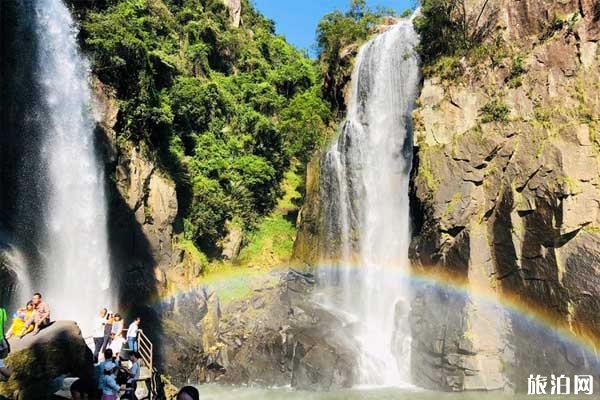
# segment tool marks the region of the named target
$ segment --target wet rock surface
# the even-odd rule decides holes
[[[312,276],[291,271],[282,275],[280,282],[256,290],[248,299],[231,302],[222,308],[216,294],[206,289],[174,298],[163,314],[166,328],[165,344],[171,354],[165,357],[173,382],[213,382],[267,386],[287,386],[308,390],[329,390],[350,386],[353,381],[353,363],[355,356],[350,343],[345,343],[341,336],[341,322],[325,311],[307,300],[315,284]]]
[[[50,398],[52,394],[60,388],[60,384],[55,379],[63,374],[89,380],[93,380],[93,357],[82,336],[80,329],[74,321],[56,321],[36,335],[29,334],[22,339],[16,337],[10,340],[11,353],[4,362],[13,368],[14,372],[7,382],[0,382],[0,394],[11,397],[15,392],[19,392],[19,399],[28,400],[39,400]]]

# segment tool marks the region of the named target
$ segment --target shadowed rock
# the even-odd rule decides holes
[[[93,360],[91,352],[85,343],[78,325],[72,321],[56,321],[36,335],[29,334],[22,339],[13,338],[9,341],[12,352],[6,360],[6,364],[14,368],[14,373],[8,381],[0,383],[0,394],[7,396],[19,391],[20,400],[39,400],[51,398],[52,393],[59,389],[59,385],[55,383],[55,379],[63,374],[86,379],[93,379]]]

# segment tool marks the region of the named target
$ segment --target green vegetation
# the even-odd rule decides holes
[[[121,110],[116,128],[119,143],[130,141],[150,150],[158,163],[176,182],[180,209],[177,226],[184,239],[211,255],[217,255],[216,243],[224,236],[226,220],[239,220],[246,230],[251,230],[274,208],[281,193],[280,184],[294,159],[304,163],[329,135],[332,118],[329,105],[322,97],[320,87],[321,79],[318,69],[310,59],[274,33],[274,23],[257,13],[247,0],[242,1],[242,26],[238,28],[231,25],[228,8],[220,0],[108,0],[87,3],[82,14],[82,39],[92,61],[94,72],[102,81],[116,88]],[[352,13],[363,13],[364,6],[357,1]],[[356,14],[355,21],[363,20]]]
[[[523,58],[521,55],[517,55],[512,58],[512,62],[509,75],[507,79],[507,85],[511,88],[516,88],[522,85],[522,76],[526,71]]]
[[[344,112],[344,88],[350,79],[354,56],[360,44],[368,39],[374,26],[378,24],[384,16],[395,15],[393,10],[379,8],[375,10],[367,6],[366,0],[350,0],[349,10],[343,12],[339,10],[326,14],[318,24],[317,33],[317,42],[320,68],[324,78],[324,92],[335,110]]]
[[[421,13],[415,20],[415,27],[421,38],[419,49],[423,65],[423,71],[425,75],[432,75],[440,68],[434,65],[441,60],[447,66],[456,64],[460,58],[469,55],[474,51],[492,34],[494,25],[497,19],[498,9],[493,7],[487,0],[480,6],[474,8],[464,0],[422,0],[421,5]],[[450,71],[456,71],[453,66]],[[452,63],[450,59],[456,60]]]
[[[291,258],[296,232],[295,224],[301,196],[299,189],[302,183],[302,177],[291,169],[286,174],[283,184],[284,195],[279,201],[276,208],[265,218],[249,236],[247,246],[241,251],[238,262],[244,264],[252,266],[280,266],[288,262]]]
[[[495,121],[507,121],[508,117],[510,111],[507,105],[498,99],[494,99],[482,107],[480,111],[481,121],[485,123]]]

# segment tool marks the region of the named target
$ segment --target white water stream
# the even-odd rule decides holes
[[[44,256],[43,274],[38,288],[52,309],[52,319],[67,319],[77,321],[85,333],[89,332],[98,309],[111,304],[109,254],[107,228],[107,217],[103,165],[97,158],[95,150],[95,124],[92,118],[89,63],[79,51],[77,40],[77,29],[69,11],[61,0],[36,0],[32,6],[34,14],[33,23],[38,45],[36,83],[40,89],[40,113],[44,113],[46,123],[41,152],[41,161],[44,165],[48,193],[44,218],[45,234],[41,250]]]
[[[359,371],[361,384],[402,386],[409,383],[410,337],[408,326],[409,288],[405,281],[398,279],[398,270],[409,271],[408,250],[410,239],[409,196],[409,180],[412,158],[412,137],[411,114],[418,91],[419,73],[418,61],[414,49],[418,39],[410,21],[402,21],[363,46],[357,58],[352,84],[352,100],[340,135],[325,155],[322,164],[322,175],[329,180],[330,193],[324,193],[329,241],[335,242],[339,264],[335,278],[343,293],[335,302],[340,311],[353,316],[359,323],[355,331],[355,339],[360,345]]]

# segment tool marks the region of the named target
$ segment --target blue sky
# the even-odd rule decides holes
[[[317,25],[322,16],[335,9],[346,10],[351,0],[251,0],[259,11],[267,17],[275,21],[276,25],[277,33],[284,35],[288,41],[302,49],[306,49],[312,52],[312,47],[315,42],[315,33]],[[368,0],[367,3],[373,8],[379,5],[396,10],[398,14],[406,9],[414,6],[415,0]]]

